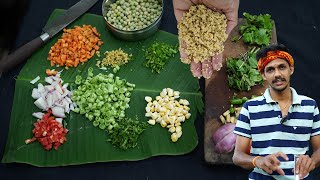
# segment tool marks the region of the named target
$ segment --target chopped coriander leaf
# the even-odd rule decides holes
[[[148,127],[149,127],[148,123],[130,119],[131,118],[125,118],[117,120],[117,124],[112,129],[108,130],[108,137],[107,141],[109,141],[114,145],[120,148],[125,150],[130,148],[134,148],[138,143],[138,139],[141,133]]]
[[[152,72],[155,72],[160,73],[160,72],[164,67],[170,57],[172,57],[178,52],[177,47],[178,46],[173,46],[163,43],[159,43],[157,42],[153,44],[146,50],[145,55],[147,61],[144,64],[144,65],[152,70]]]

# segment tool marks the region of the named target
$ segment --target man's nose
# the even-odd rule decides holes
[[[278,69],[275,69],[274,74],[275,77],[281,77],[282,74],[281,73]]]

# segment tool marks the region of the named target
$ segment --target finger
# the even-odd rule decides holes
[[[271,159],[268,158],[266,162],[265,161],[265,166],[272,171],[274,171],[279,167],[277,166],[276,166],[271,163]]]
[[[202,66],[200,62],[196,63],[193,61],[192,60],[190,67],[192,73],[194,77],[201,78],[202,76]]]
[[[188,58],[188,54],[185,53],[184,48],[185,50],[187,46],[185,42],[185,41],[180,40],[179,42],[179,46],[180,58],[183,63],[190,64],[190,60]]]
[[[284,171],[282,170],[284,169],[278,168],[275,170],[281,175],[285,175]]]
[[[273,170],[268,167],[266,167],[262,168],[262,169],[269,174],[272,174],[273,172]]]
[[[189,9],[193,4],[193,2],[191,1],[187,1],[173,0],[174,13],[176,18],[177,22],[179,22],[183,16],[183,13],[188,11]]]
[[[211,57],[212,64],[213,70],[219,71],[221,69],[222,65],[222,60],[223,56],[221,52],[220,54],[217,54]]]
[[[238,19],[237,21],[238,18],[234,19],[236,18],[230,18],[232,19],[227,19],[227,23],[226,32],[228,36],[229,36],[229,35],[231,32],[236,26],[238,22]]]
[[[289,160],[288,156],[282,152],[277,152],[276,155],[277,153],[277,157],[281,157],[287,161]]]
[[[315,169],[316,168],[314,160],[313,161],[310,157],[311,163],[309,168],[309,172]]]
[[[232,0],[232,5],[227,9],[222,11],[225,13],[227,20],[227,24],[226,33],[229,35],[233,28],[236,27],[236,26],[238,22],[238,12],[239,4],[239,0],[234,0],[233,2]]]
[[[302,170],[303,156],[302,154],[296,161],[295,170],[296,172],[294,173],[299,174],[301,173],[303,169]]]
[[[312,169],[313,171],[312,166],[313,162],[311,158],[307,157],[304,162],[305,162],[305,166],[304,164],[303,169],[300,169],[300,177],[302,178],[306,176]],[[303,166],[303,162],[301,162],[302,164]]]
[[[213,69],[211,59],[210,60],[206,60],[202,62],[202,76],[205,78],[210,78],[213,72]]]
[[[273,171],[270,169],[266,163],[263,163],[260,168],[264,170],[266,173],[271,174],[272,174]]]
[[[277,166],[281,165],[280,164],[280,162],[278,158],[277,159],[278,155],[277,154],[275,155],[270,156],[270,160],[272,164],[272,165]],[[274,170],[276,170],[275,168]]]

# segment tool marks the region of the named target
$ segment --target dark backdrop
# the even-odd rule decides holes
[[[238,167],[234,166],[217,166],[207,165],[204,160],[203,143],[204,125],[202,118],[198,118],[195,123],[198,132],[199,142],[198,146],[189,154],[178,156],[163,156],[155,157],[140,161],[132,162],[121,162],[99,163],[52,168],[39,168],[23,164],[0,164],[0,179],[104,179],[221,179],[246,179],[249,172]],[[247,1],[243,0],[240,2],[239,17],[242,17],[242,12],[248,12],[252,14],[269,13],[275,21],[277,30],[278,42],[286,45],[289,49],[295,59],[295,72],[292,78],[292,85],[299,93],[314,98],[319,104],[320,100],[320,53],[319,41],[320,39],[320,17],[318,11],[320,2],[316,0],[301,1],[301,0],[267,0]],[[13,49],[39,36],[51,12],[56,8],[67,9],[77,2],[77,0],[1,0],[0,5],[0,17],[1,21],[0,36],[0,53],[5,49]],[[9,123],[13,99],[15,79],[23,65],[8,73],[3,74],[0,80],[0,158],[2,158],[8,133]],[[164,0],[165,4],[165,10],[163,19],[160,29],[177,34],[176,21],[173,13],[172,0]],[[89,13],[101,15],[101,8],[102,0],[100,0],[94,7],[89,10]],[[319,169],[313,173],[314,179],[320,179]],[[199,82],[203,90],[204,81],[202,78]]]

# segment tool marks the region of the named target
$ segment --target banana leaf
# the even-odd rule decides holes
[[[177,45],[178,41],[177,36],[160,30],[153,36],[145,40],[134,42],[129,42],[116,39],[107,28],[104,20],[102,16],[90,14],[86,14],[67,27],[72,28],[76,25],[89,24],[97,28],[104,43],[101,47],[101,55],[106,51],[122,48],[126,52],[132,54],[133,60],[126,65],[121,67],[120,71],[116,75],[127,80],[128,82],[136,84],[136,87],[132,93],[130,104],[130,108],[126,110],[126,116],[133,118],[137,116],[140,121],[148,121],[148,118],[144,117],[146,103],[144,99],[145,96],[155,97],[165,88],[169,87],[173,89],[181,92],[181,98],[189,99],[191,111],[191,118],[182,124],[183,135],[176,143],[171,142],[170,135],[172,134],[165,128],[163,128],[158,124],[149,128],[142,133],[139,139],[138,145],[134,148],[127,150],[122,150],[111,145],[107,140],[107,133],[99,128],[94,127],[92,123],[82,115],[71,112],[65,119],[69,131],[67,135],[67,142],[61,146],[56,150],[45,151],[40,144],[36,142],[26,145],[25,140],[32,137],[33,123],[37,120],[31,113],[40,111],[34,104],[31,95],[32,89],[37,86],[30,84],[30,81],[39,75],[41,77],[41,81],[44,85],[45,69],[52,68],[46,57],[51,47],[61,37],[62,33],[58,34],[29,58],[16,80],[13,107],[11,115],[9,133],[5,150],[2,162],[7,163],[16,162],[29,164],[42,167],[62,166],[80,164],[99,162],[122,161],[135,161],[161,155],[179,155],[191,152],[198,145],[198,139],[194,123],[198,113],[203,110],[202,96],[199,90],[198,80],[190,73],[189,66],[180,62],[178,53],[166,64],[164,70],[159,74],[150,72],[151,70],[143,66],[145,60],[144,55],[145,49],[155,42],[164,42],[173,45]],[[62,67],[53,67],[57,70],[63,70],[62,77],[65,83],[71,84],[71,87],[76,87],[74,83],[76,75],[80,75],[86,78],[88,67],[94,67],[94,74],[101,73],[108,73],[95,67],[97,57],[96,55],[86,63],[75,68],[70,68],[67,70]],[[63,10],[55,9],[49,18],[48,23],[57,16],[61,14]]]

